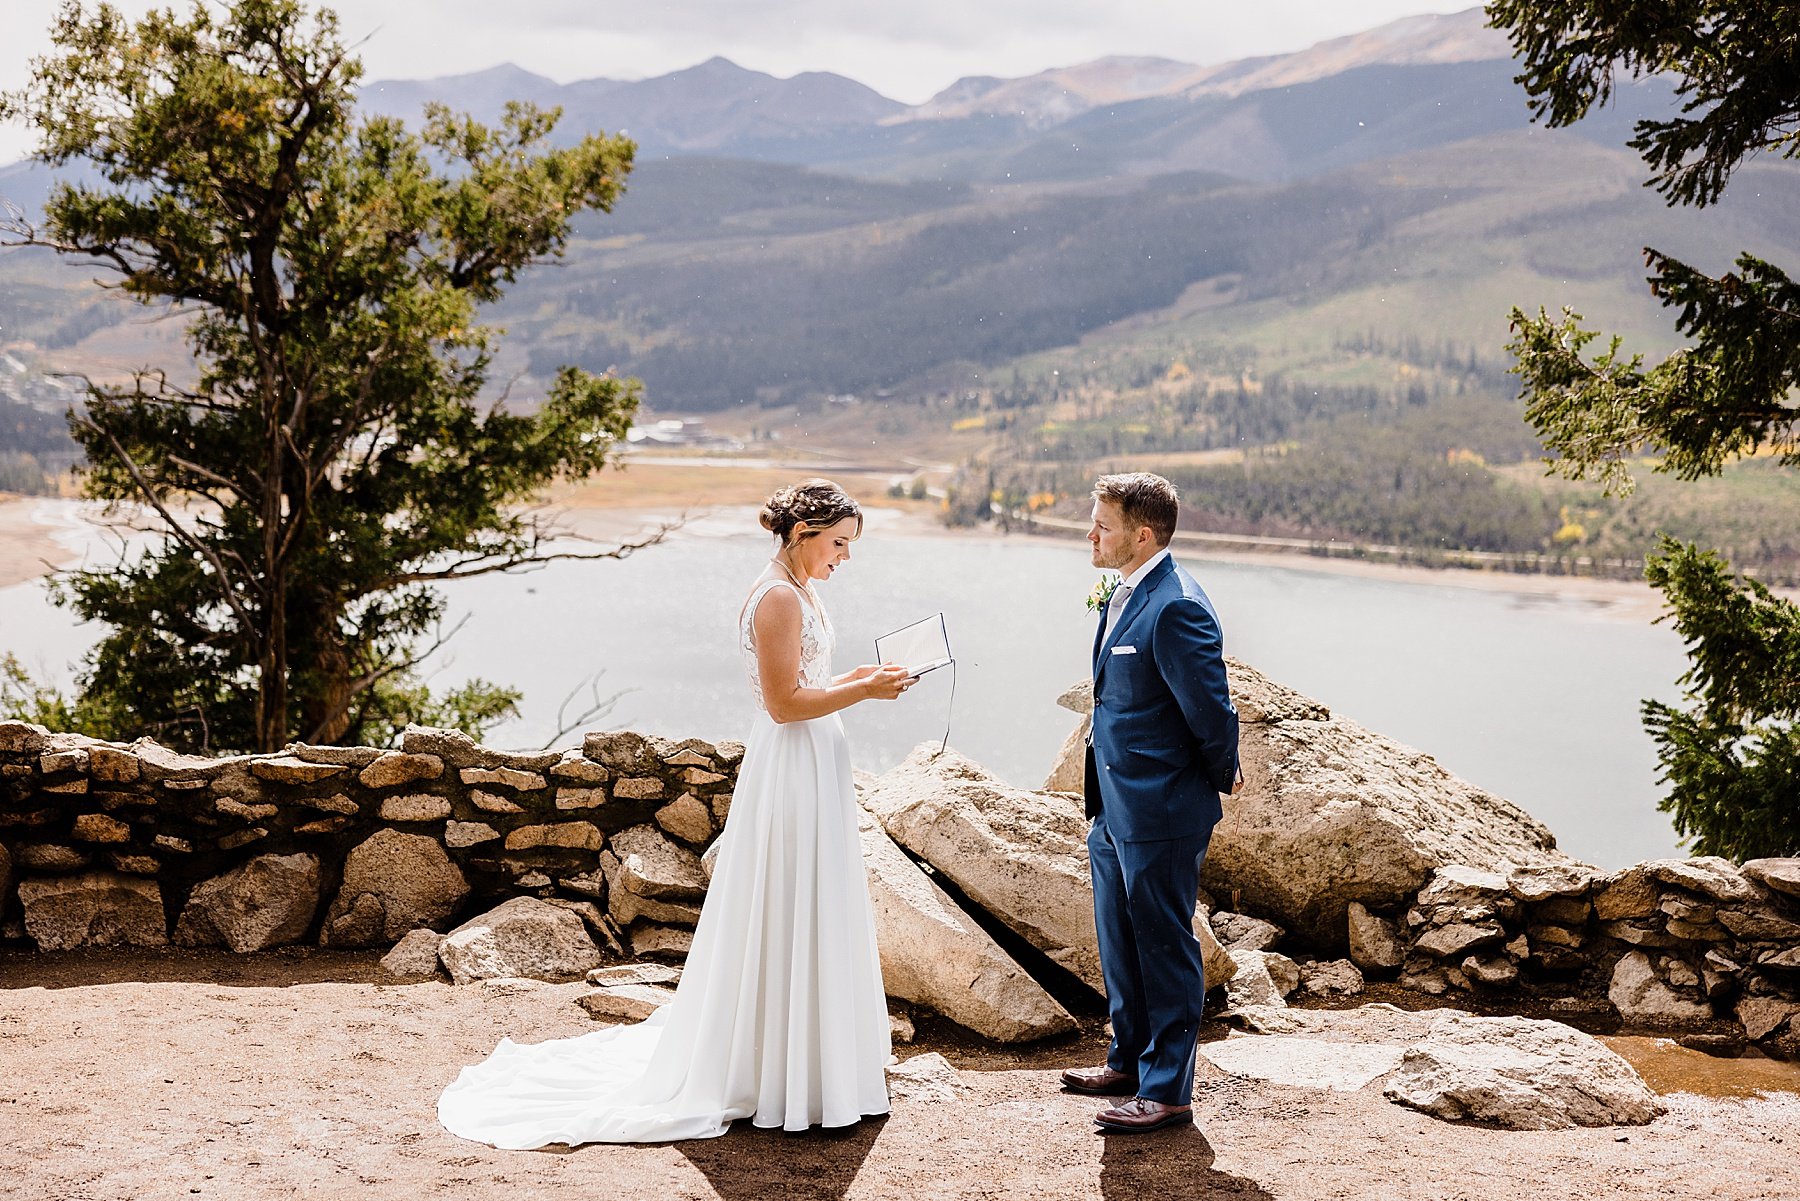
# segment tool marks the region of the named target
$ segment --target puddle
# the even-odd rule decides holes
[[[1780,1061],[1752,1054],[1736,1058],[1721,1058],[1685,1047],[1669,1039],[1639,1036],[1599,1036],[1601,1041],[1632,1064],[1652,1089],[1659,1093],[1684,1092],[1710,1097],[1730,1098],[1749,1097],[1767,1093],[1800,1093],[1800,1063]]]

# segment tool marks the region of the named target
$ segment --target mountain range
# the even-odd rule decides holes
[[[1455,15],[1409,17],[1363,33],[1330,40],[1298,52],[1203,66],[1166,59],[1113,56],[1020,78],[970,77],[959,80],[919,106],[906,106],[841,75],[813,71],[785,79],[742,68],[719,56],[685,70],[641,81],[590,79],[562,85],[509,64],[472,74],[418,81],[374,80],[362,90],[367,109],[417,121],[426,103],[453,98],[457,108],[485,120],[496,120],[509,99],[563,108],[566,134],[602,129],[627,133],[649,154],[697,154],[771,159],[824,167],[851,165],[883,175],[881,149],[991,141],[996,123],[1006,134],[1053,128],[1088,113],[1155,99],[1169,112],[1189,102],[1223,99],[1310,83],[1360,68],[1508,61],[1511,51],[1503,35],[1486,27],[1481,9],[1475,7]],[[985,135],[954,129],[963,123],[984,127]]]
[[[717,59],[652,80],[558,83],[508,66],[461,77],[368,83],[364,106],[413,120],[434,99],[491,120],[509,99],[563,106],[561,136],[623,130],[639,142],[638,164],[614,213],[582,216],[564,262],[526,275],[496,309],[511,368],[539,376],[565,361],[642,376],[652,405],[673,411],[791,403],[851,392],[921,393],[958,379],[1026,370],[1045,355],[1098,344],[1166,362],[1170,343],[1231,345],[1263,370],[1350,371],[1329,346],[1373,333],[1436,347],[1451,341],[1498,362],[1508,306],[1574,303],[1605,323],[1667,346],[1667,324],[1643,290],[1637,250],[1648,241],[1716,268],[1739,244],[1781,258],[1800,247],[1795,171],[1765,167],[1708,217],[1666,208],[1641,186],[1643,167],[1622,146],[1635,119],[1670,112],[1672,91],[1659,79],[1624,85],[1609,108],[1567,132],[1532,126],[1506,42],[1474,10],[1408,19],[1292,54],[1206,67],[1158,59],[1112,58],[1016,80],[968,78],[910,109],[844,77],[816,72],[782,80]],[[137,320],[130,308],[88,286],[91,271],[15,252],[0,255],[0,343],[25,344],[55,365],[116,370],[173,351],[174,326]],[[0,171],[0,194],[29,209],[41,204],[50,175],[25,163]]]

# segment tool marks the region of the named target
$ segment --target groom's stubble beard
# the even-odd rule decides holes
[[[1131,560],[1131,548],[1127,547],[1120,550],[1108,551],[1104,543],[1093,547],[1092,560],[1094,566],[1108,570],[1120,570]]]

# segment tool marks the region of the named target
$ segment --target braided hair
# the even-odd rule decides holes
[[[812,478],[777,490],[764,504],[759,515],[760,524],[775,535],[784,549],[815,535],[847,518],[856,518],[857,537],[862,533],[863,519],[859,504],[836,483],[822,478]]]

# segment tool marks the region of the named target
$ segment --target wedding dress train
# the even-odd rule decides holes
[[[737,1119],[789,1130],[847,1125],[889,1109],[884,1074],[891,1052],[888,1019],[861,851],[847,743],[838,716],[775,724],[762,706],[750,619],[768,589],[787,584],[768,580],[750,596],[739,630],[758,706],[706,900],[675,998],[641,1023],[533,1045],[503,1039],[488,1060],[464,1069],[437,1103],[441,1124],[458,1136],[510,1149],[594,1142],[653,1142],[719,1136]],[[801,681],[812,688],[828,685],[833,633],[826,615],[803,597]]]

